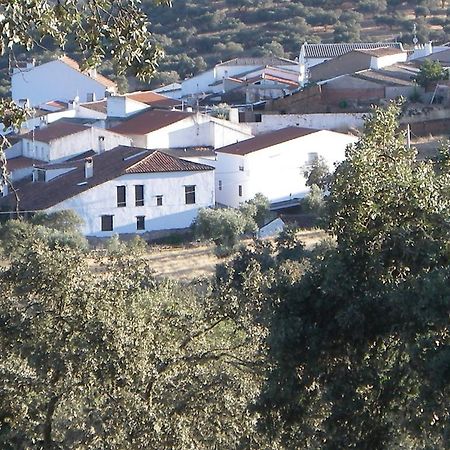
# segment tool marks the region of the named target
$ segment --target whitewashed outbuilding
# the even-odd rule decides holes
[[[294,127],[290,127],[259,135],[251,139],[217,149],[216,174],[216,201],[220,204],[233,207],[238,207],[240,203],[250,200],[258,193],[262,193],[272,202],[277,202],[305,196],[310,189],[306,185],[305,170],[320,157],[326,161],[330,170],[334,170],[334,164],[344,160],[346,147],[358,140],[353,136],[326,130],[319,130]]]
[[[84,222],[83,233],[87,236],[107,237],[114,234],[137,233],[144,233],[148,231],[178,229],[189,227],[201,208],[213,206],[215,202],[214,193],[214,168],[210,166],[186,161],[166,154],[162,152],[133,147],[121,146],[109,151],[88,158],[57,164],[36,166],[34,181],[19,187],[18,192],[21,200],[19,205],[21,210],[30,212],[41,211],[47,213],[64,210],[74,210]],[[14,211],[14,196],[11,195],[0,200],[2,207]]]
[[[178,111],[148,110],[137,114],[115,126],[111,127],[110,131],[122,134],[132,139],[133,145],[151,149],[199,147],[201,146],[217,148],[247,139],[252,137],[249,126],[220,119],[203,114],[197,113]]]
[[[103,99],[109,94],[118,91],[115,83],[99,73],[94,69],[83,71],[76,61],[66,56],[62,57],[40,65],[35,65],[34,61],[18,67],[14,67],[11,76],[11,85],[12,99],[18,104],[27,103],[33,107],[52,100],[68,101],[77,97],[82,101],[91,101]]]

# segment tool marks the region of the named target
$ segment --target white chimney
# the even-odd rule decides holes
[[[85,158],[84,166],[85,178],[91,178],[93,175],[93,159],[92,157],[89,157]]]
[[[98,143],[99,153],[101,153],[105,152],[105,137],[103,136],[99,136],[98,139]]]

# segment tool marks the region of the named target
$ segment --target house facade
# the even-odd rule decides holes
[[[115,83],[98,73],[95,69],[83,71],[77,62],[68,57],[64,56],[55,60],[39,65],[35,65],[34,61],[13,69],[11,77],[11,86],[12,98],[18,105],[26,102],[33,107],[52,100],[68,101],[77,97],[83,102],[104,99],[106,95],[118,91]]]
[[[59,164],[39,166],[35,168],[34,182],[20,187],[19,194],[21,199],[20,208],[24,211],[42,211],[46,213],[70,209],[75,211],[84,222],[83,233],[87,236],[107,237],[114,234],[143,233],[151,231],[188,228],[197,215],[199,208],[214,206],[214,167],[185,161],[162,152],[133,147],[120,146],[107,152],[80,160]],[[10,210],[14,210],[14,198],[10,196],[2,199],[3,206],[9,205]]]
[[[216,150],[217,154],[216,169],[216,201],[220,204],[237,208],[241,203],[251,199],[258,193],[262,193],[272,202],[277,202],[305,196],[309,190],[304,173],[319,157],[323,157],[332,171],[335,164],[344,160],[346,146],[357,141],[355,137],[331,131],[308,129],[296,127],[290,127],[259,135],[251,139],[225,147]]]
[[[202,114],[189,112],[173,111],[149,110],[138,114],[112,127],[110,131],[122,134],[132,139],[133,145],[146,148],[153,149],[197,147],[201,146],[217,148],[252,137],[249,127],[244,124],[237,124]]]

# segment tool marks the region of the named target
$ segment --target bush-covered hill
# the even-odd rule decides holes
[[[408,45],[412,45],[413,29],[415,23],[419,42],[425,42],[430,39],[439,43],[450,41],[450,19],[447,15],[447,2],[438,0],[356,0],[352,1],[328,0],[175,0],[172,8],[157,8],[151,15],[156,40],[166,48],[167,56],[161,67],[161,72],[153,82],[164,82],[175,78],[175,72],[182,79],[220,61],[241,55],[258,56],[270,54],[295,58],[302,42],[335,42],[367,40],[400,40]],[[148,7],[151,2],[147,1],[143,6]]]
[[[160,71],[152,82],[152,86],[164,84],[193,75],[220,61],[239,56],[262,56],[271,54],[293,58],[297,57],[302,42],[330,42],[382,40],[400,40],[407,45],[412,45],[414,23],[420,43],[431,39],[438,44],[450,41],[450,7],[445,0],[356,0],[352,1],[334,0],[173,0],[173,8],[155,7],[152,0],[143,0],[143,8],[149,14],[155,39],[166,51],[166,59],[160,63]],[[8,78],[6,72],[0,78],[0,95],[8,91]],[[36,48],[38,59],[50,59],[55,52],[46,53]],[[114,70],[111,64],[105,63],[104,74],[111,75]],[[69,45],[66,51],[76,57],[73,46]],[[131,80],[131,88],[143,87]],[[7,66],[7,60],[3,59],[3,68]],[[18,60],[26,56],[18,54]]]

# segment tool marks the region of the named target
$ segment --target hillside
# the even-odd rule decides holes
[[[270,54],[292,58],[297,57],[302,42],[328,42],[401,40],[407,47],[412,45],[414,23],[419,42],[425,42],[431,39],[438,43],[450,41],[450,21],[447,16],[446,1],[427,0],[423,1],[369,0],[344,1],[340,0],[305,0],[299,1],[273,0],[220,0],[216,1],[196,0],[175,0],[172,8],[157,8],[151,15],[156,41],[162,44],[168,55],[161,65],[161,71],[152,84],[176,80],[177,76],[182,79],[222,60],[238,56],[260,56]]]
[[[303,42],[381,41],[398,39],[410,47],[413,41],[413,28],[415,23],[419,42],[433,41],[440,44],[450,41],[450,19],[447,15],[447,2],[443,0],[402,1],[398,0],[357,0],[353,1],[327,0],[173,0],[173,8],[153,7],[153,0],[142,0],[143,8],[149,15],[155,41],[166,50],[166,58],[160,63],[160,71],[151,83],[152,87],[172,82],[195,74],[220,61],[239,56],[260,56],[273,54],[290,58],[296,57]],[[0,65],[3,70],[0,80],[0,94],[6,95],[8,89],[7,58],[3,58]],[[38,60],[44,61],[54,56],[54,48],[47,52],[37,48],[34,53]],[[112,76],[114,71],[111,64],[105,63],[103,69],[105,75]],[[77,58],[74,44],[70,42],[66,49],[68,54]],[[148,87],[130,79],[130,89]],[[18,60],[31,55],[15,54]]]

